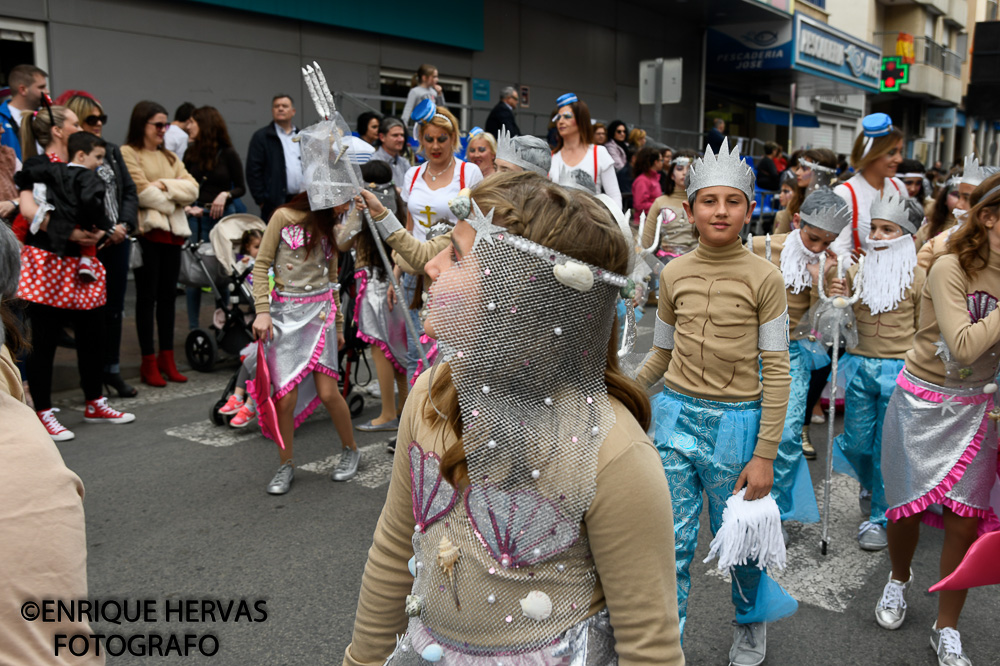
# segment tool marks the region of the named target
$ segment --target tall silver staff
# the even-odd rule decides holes
[[[826,267],[826,257],[824,256],[818,279],[818,290],[821,303],[814,315],[813,329],[821,332],[832,331],[832,351],[831,384],[828,421],[828,437],[824,484],[824,500],[822,524],[821,554],[825,556],[828,550],[828,535],[831,504],[830,500],[833,465],[834,425],[838,376],[838,364],[839,350],[842,334],[854,330],[853,317],[853,305],[859,300],[864,260],[863,255],[859,259],[859,269],[855,278],[854,295],[849,297],[839,296],[829,297],[824,290],[824,278]],[[842,280],[844,273],[844,256],[837,259],[837,277]]]
[[[325,77],[318,63],[314,62],[301,69],[305,82],[318,113],[330,125],[327,131],[329,144],[328,149],[334,149],[336,154],[322,165],[324,172],[320,175],[327,180],[327,189],[320,196],[326,197],[324,204],[338,205],[354,198],[363,188],[358,167],[345,155],[350,148],[348,142],[349,130],[337,111]],[[372,218],[366,207],[364,215],[370,231],[377,240],[376,245],[384,267],[397,294],[403,294]],[[416,343],[426,369],[431,367],[426,349],[420,341],[419,328],[412,319],[413,313],[408,307],[404,307],[404,321],[412,338]],[[349,182],[339,182],[345,174]],[[314,128],[307,128],[302,134],[309,132]]]

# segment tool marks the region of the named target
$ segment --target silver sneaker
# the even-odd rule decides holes
[[[766,623],[761,622],[757,623],[743,624],[734,621],[734,634],[733,643],[729,653],[729,657],[731,666],[757,666],[764,661],[766,653]]]
[[[933,627],[930,642],[937,655],[939,666],[971,666],[972,662],[963,651],[959,632],[955,629],[946,627],[939,631],[935,623]]]
[[[875,610],[876,619],[879,625],[886,629],[893,630],[898,629],[902,624],[906,615],[907,605],[905,599],[905,592],[912,583],[913,575],[911,569],[910,580],[904,583],[892,579],[890,570],[889,581],[884,588],[882,596]]]
[[[356,449],[344,448],[340,460],[331,475],[331,480],[336,481],[347,481],[353,478],[357,473],[361,457],[360,451]]]
[[[857,538],[861,549],[867,551],[879,551],[887,548],[887,534],[884,526],[868,521],[864,521],[860,526]]]
[[[863,518],[867,520],[871,512],[871,501],[872,495],[871,491],[862,488],[859,492],[859,507]]]
[[[354,427],[360,431],[369,432],[390,431],[394,431],[398,430],[399,424],[399,419],[397,418],[381,424],[374,424],[372,419],[363,424],[357,425]]]
[[[281,465],[267,487],[267,493],[274,495],[282,495],[289,491],[294,475],[294,467],[292,462],[287,462]]]

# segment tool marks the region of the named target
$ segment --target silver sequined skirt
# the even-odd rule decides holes
[[[298,386],[294,423],[296,427],[310,415],[321,403],[312,374],[317,371],[337,379],[338,357],[338,344],[336,326],[336,289],[329,289],[311,294],[273,292],[270,311],[275,336],[264,348],[271,381],[271,397],[276,401]],[[260,402],[260,387],[253,386],[253,396]],[[266,429],[263,434],[270,436]]]
[[[607,608],[598,613],[574,625],[560,636],[554,637],[551,644],[546,647],[520,652],[513,646],[488,654],[484,650],[472,648],[468,643],[454,644],[434,635],[417,617],[411,618],[406,634],[400,639],[395,650],[386,662],[386,666],[425,666],[430,662],[424,656],[437,656],[430,653],[437,650],[442,657],[433,660],[445,666],[551,666],[614,666],[619,663]]]
[[[390,311],[388,304],[388,292],[390,284],[388,280],[375,280],[370,266],[356,271],[357,295],[355,313],[358,337],[368,344],[379,347],[398,373],[406,374],[407,337],[405,319],[405,310],[406,306],[401,297]]]
[[[945,387],[921,380],[904,369],[898,378],[886,412],[882,436],[882,470],[889,518],[895,520],[931,509],[928,522],[937,523],[933,518],[935,505],[946,506],[961,515],[995,522],[997,518],[990,507],[990,493],[998,473],[998,443],[996,423],[986,415],[994,406],[994,394],[985,394],[982,388],[960,389]]]

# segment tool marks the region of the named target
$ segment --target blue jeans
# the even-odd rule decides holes
[[[187,216],[192,234],[189,239],[190,244],[201,241],[208,242],[210,232],[218,220],[208,216],[208,207],[206,207],[204,216],[200,217]],[[193,330],[199,327],[199,316],[201,300],[201,289],[196,287],[187,287],[186,295],[189,329]],[[226,206],[222,217],[236,213],[235,206],[231,203]]]
[[[421,358],[419,338],[423,333],[422,327],[415,312],[408,312],[406,316],[411,316],[417,326],[416,338],[414,338],[409,325],[407,328],[407,346],[406,363],[407,381],[411,382],[416,371],[418,362]],[[404,273],[402,277],[402,284],[405,300],[404,307],[408,308],[416,293],[417,277],[408,273]]]

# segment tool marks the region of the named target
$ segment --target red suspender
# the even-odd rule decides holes
[[[854,188],[848,183],[844,183],[844,184],[850,192],[852,203],[852,232],[854,249],[860,249],[861,247],[860,239],[858,231],[858,204]]]
[[[417,179],[420,175],[421,171],[421,167],[418,167],[417,171],[414,176],[412,180],[409,188],[409,192],[412,193],[412,190],[416,183]]]
[[[598,184],[598,160],[597,147],[596,143],[593,147],[594,153],[594,175],[595,185]]]
[[[894,188],[897,190],[897,194],[900,191],[898,185],[897,186],[894,180],[890,179],[890,183],[893,184]]]
[[[463,161],[460,168],[460,191],[465,188],[465,171],[466,163],[467,162]]]

